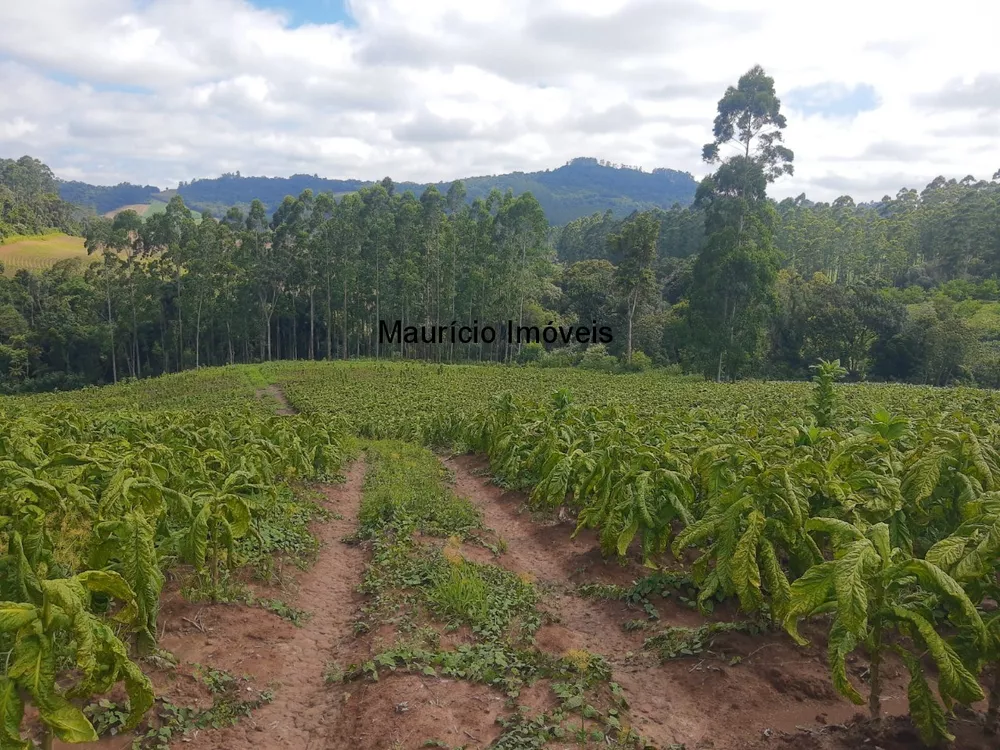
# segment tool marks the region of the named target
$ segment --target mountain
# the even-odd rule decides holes
[[[688,205],[693,200],[697,183],[690,173],[661,168],[648,172],[639,169],[611,164],[592,158],[578,158],[557,169],[528,173],[520,172],[498,175],[463,178],[469,201],[487,196],[492,189],[511,190],[516,194],[530,192],[538,199],[551,225],[561,225],[577,218],[610,209],[617,216],[625,216],[633,211],[657,207],[668,208],[677,203]],[[315,193],[331,192],[339,196],[374,183],[355,179],[330,179],[301,174],[288,177],[244,177],[238,173],[181,183],[176,190],[191,208],[221,214],[231,205],[247,205],[256,197],[272,212],[287,195],[297,195],[307,188]],[[60,182],[60,195],[65,200],[92,208],[100,214],[128,205],[165,200],[158,188],[125,183],[115,186],[94,186],[78,182]],[[418,195],[431,183],[396,182],[397,191],[411,190]],[[442,192],[446,192],[451,182],[433,183]]]

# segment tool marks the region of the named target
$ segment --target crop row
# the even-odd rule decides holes
[[[883,662],[891,651],[910,669],[910,714],[927,743],[948,739],[947,714],[956,703],[967,705],[988,698],[987,728],[996,732],[1000,705],[1000,500],[1000,438],[992,392],[833,385],[842,372],[837,364],[822,364],[812,388],[762,384],[726,386],[679,381],[662,392],[621,397],[629,386],[652,380],[599,380],[613,389],[603,406],[588,388],[580,402],[569,388],[561,388],[545,401],[500,390],[482,393],[482,375],[441,374],[439,388],[416,393],[396,390],[396,382],[434,380],[434,372],[407,369],[333,370],[323,386],[303,372],[288,388],[297,406],[314,414],[339,413],[354,421],[355,430],[486,453],[500,482],[528,492],[534,507],[567,506],[576,513],[579,528],[596,527],[605,554],[623,556],[635,548],[650,566],[669,565],[668,552],[679,560],[692,551],[698,603],[704,610],[727,597],[737,599],[742,610],[773,622],[803,644],[798,627],[804,617],[829,621],[829,670],[836,690],[880,718]],[[847,676],[846,659],[859,650],[871,661],[867,700]],[[395,414],[392,400],[412,401],[424,397],[424,408]],[[370,381],[379,382],[384,398],[367,400]],[[642,400],[664,404],[652,413]]]
[[[281,548],[289,535],[280,533],[288,519],[301,514],[287,482],[337,474],[344,456],[341,431],[329,421],[302,416],[278,418],[254,409],[219,411],[86,411],[57,405],[26,410],[15,404],[11,413],[0,412],[0,649],[0,749],[32,747],[20,734],[25,698],[36,707],[44,727],[43,745],[49,746],[53,736],[70,743],[97,740],[96,732],[74,700],[105,693],[121,681],[129,694],[130,714],[124,728],[135,727],[153,702],[152,686],[132,658],[155,650],[160,596],[167,571],[174,567],[188,575],[193,592],[217,598],[235,566]]]

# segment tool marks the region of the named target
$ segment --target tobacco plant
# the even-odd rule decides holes
[[[871,720],[878,721],[881,715],[882,684],[885,656],[890,650],[900,655],[911,675],[908,691],[910,715],[926,743],[953,738],[948,732],[945,712],[955,701],[967,705],[984,698],[973,667],[963,661],[958,652],[940,632],[933,611],[940,606],[948,612],[950,627],[980,650],[989,644],[987,629],[977,609],[957,581],[932,562],[911,557],[900,548],[891,546],[889,527],[883,522],[865,529],[835,519],[813,518],[806,522],[807,530],[829,536],[836,558],[816,564],[792,584],[783,623],[791,636],[803,646],[809,642],[798,633],[798,619],[825,613],[834,614],[829,636],[828,654],[833,686],[843,695],[860,706],[866,702],[847,675],[846,657],[860,647],[866,649],[870,662],[868,707]],[[938,671],[939,702],[932,693],[920,658],[927,653]]]
[[[84,713],[70,701],[108,692],[117,682],[123,682],[129,698],[129,711],[125,729],[135,727],[153,702],[152,688],[148,679],[128,657],[127,649],[108,624],[90,612],[92,593],[111,595],[124,605],[114,619],[131,626],[138,616],[134,595],[120,576],[112,572],[86,571],[71,578],[42,580],[29,576],[30,602],[0,602],[0,638],[11,644],[4,673],[0,675],[0,746],[3,750],[27,750],[33,745],[21,737],[20,730],[26,698],[37,708],[43,727],[42,748],[51,748],[53,736],[70,743],[97,741],[97,734]],[[57,666],[62,655],[61,643],[69,643],[79,677],[71,687],[65,689],[58,680]]]

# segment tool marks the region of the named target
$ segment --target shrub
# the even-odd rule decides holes
[[[538,366],[558,368],[575,366],[580,360],[581,355],[568,348],[559,348],[548,352],[537,362]]]
[[[618,360],[614,357],[608,354],[605,345],[601,344],[597,344],[587,348],[579,362],[579,367],[583,369],[607,372],[614,372],[618,367]]]
[[[524,346],[518,355],[517,361],[522,364],[537,362],[543,358],[545,354],[544,346],[540,343],[532,342]]]
[[[632,355],[632,361],[623,360],[622,365],[622,369],[627,372],[642,372],[647,371],[653,367],[652,359],[642,351],[634,351]]]

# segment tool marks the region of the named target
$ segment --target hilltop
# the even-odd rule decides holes
[[[617,216],[656,207],[669,208],[675,204],[688,205],[693,199],[697,183],[689,173],[663,168],[650,172],[588,158],[577,158],[556,169],[527,173],[523,172],[463,178],[469,201],[487,196],[492,189],[512,190],[516,196],[530,191],[541,204],[550,223],[560,225],[577,218],[610,209]],[[302,174],[285,177],[243,176],[236,172],[209,179],[199,179],[181,183],[176,190],[162,190],[154,186],[125,183],[113,186],[97,186],[75,181],[59,182],[59,194],[63,200],[92,209],[101,214],[140,204],[165,204],[173,194],[180,194],[188,206],[196,210],[208,210],[221,215],[229,206],[249,204],[256,197],[271,211],[288,195],[298,196],[305,189],[342,195],[374,183],[355,179],[332,179]],[[417,195],[432,184],[445,193],[452,181],[434,183],[396,182],[398,191],[412,190]]]

